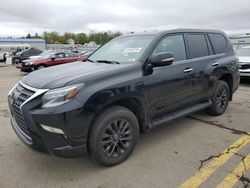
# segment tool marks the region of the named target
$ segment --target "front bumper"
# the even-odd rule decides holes
[[[249,77],[250,77],[250,69],[240,69],[240,76]]]
[[[15,67],[19,69],[23,72],[31,72],[35,70],[35,68],[31,65],[27,65],[21,64],[23,65],[18,65]]]
[[[20,108],[20,115],[17,115],[17,110],[13,106],[13,97],[12,93],[15,91],[11,91],[8,98],[10,110],[12,115],[11,119],[11,123],[14,130],[17,135],[23,143],[32,148],[36,150],[48,153],[60,157],[74,157],[79,156],[86,153],[87,130],[83,123],[84,121],[82,114],[83,111],[80,109],[74,110],[71,108],[61,106],[64,110],[59,108],[60,112],[55,109],[40,109],[42,93],[34,97],[30,97],[27,101],[23,103]],[[65,134],[58,134],[47,131],[42,128],[41,124],[62,129]],[[78,107],[82,105],[74,101],[72,105]],[[36,90],[33,96],[40,92]],[[23,122],[25,122],[25,130],[24,127]],[[23,121],[19,119],[23,117]],[[20,122],[22,122],[21,127]],[[68,109],[69,111],[65,111]]]
[[[49,153],[58,157],[69,157],[69,158],[83,155],[87,151],[86,146],[86,144],[79,145],[75,146],[70,145],[63,137],[58,135],[54,135],[50,133],[43,133],[43,135],[36,135],[35,133],[31,132],[30,131],[30,135],[28,135],[20,129],[14,117],[12,115],[11,120],[12,127],[16,134],[23,143],[30,147],[34,149],[45,153]],[[44,143],[43,139],[47,139]]]

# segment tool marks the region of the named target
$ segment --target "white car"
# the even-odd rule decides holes
[[[2,61],[6,62],[7,54],[7,52],[0,52],[0,61]]]
[[[244,76],[250,77],[250,47],[246,47],[242,48],[236,50],[237,52],[238,57],[239,55],[239,65],[240,75],[246,77]]]

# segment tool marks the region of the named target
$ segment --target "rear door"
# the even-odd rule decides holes
[[[188,46],[188,58],[193,62],[194,76],[194,81],[197,82],[196,85],[197,87],[192,97],[193,101],[202,101],[207,100],[209,96],[211,96],[213,85],[215,79],[215,75],[213,75],[213,71],[220,68],[225,60],[226,55],[225,53],[225,49],[227,45],[227,41],[223,35],[219,33],[187,33],[186,38]]]
[[[193,74],[192,85],[196,85],[192,89],[192,94],[191,98],[186,100],[190,100],[190,104],[200,102],[206,99],[209,85],[209,72],[207,69],[208,65],[212,62],[213,62],[213,58],[212,57],[213,53],[211,45],[208,40],[206,34],[202,33],[187,33],[185,37],[186,37],[188,49],[188,58],[192,63]]]
[[[77,55],[70,52],[66,52],[65,55],[64,63],[68,63],[73,62],[78,60],[78,57],[76,56]]]

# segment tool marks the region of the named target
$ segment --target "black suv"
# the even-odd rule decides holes
[[[87,151],[92,158],[100,164],[108,166],[117,164],[127,159],[135,147],[139,134],[150,130],[156,127],[179,117],[204,109],[211,115],[219,115],[223,114],[239,85],[240,76],[237,57],[227,37],[222,31],[211,30],[178,29],[157,33],[145,34],[135,34],[118,37],[107,43],[94,52],[86,62],[76,62],[33,72],[22,79],[10,92],[8,96],[9,105],[12,116],[11,120],[13,128],[20,139],[26,144],[37,150],[46,151],[57,156],[73,157],[82,154]]]
[[[15,56],[13,56],[12,60],[12,64],[17,64],[23,61],[24,60],[28,59],[31,56],[36,56],[41,54],[42,52],[42,51],[38,49],[31,47],[33,48],[30,48],[26,50],[21,52],[17,52]]]

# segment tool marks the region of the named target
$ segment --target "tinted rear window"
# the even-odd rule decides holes
[[[209,55],[208,48],[205,36],[204,34],[188,34],[187,36],[189,48],[190,58],[196,58],[200,57],[207,56]]]
[[[224,53],[226,48],[227,42],[227,41],[223,35],[221,34],[208,34],[214,48],[216,54]]]

